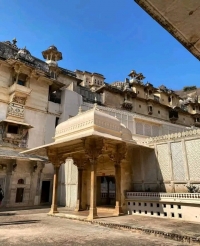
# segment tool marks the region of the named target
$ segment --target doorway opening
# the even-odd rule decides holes
[[[41,197],[41,199],[40,203],[47,203],[49,202],[50,194],[50,181],[42,181]]]
[[[22,203],[23,201],[24,188],[17,188],[16,197],[16,198],[15,202],[18,203]]]
[[[102,177],[97,177],[97,205],[100,206],[105,206],[114,207],[115,205],[116,200],[115,197],[115,177],[113,176],[100,176]]]

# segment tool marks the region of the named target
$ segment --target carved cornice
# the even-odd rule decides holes
[[[147,138],[143,144],[151,144],[159,142],[168,141],[178,140],[184,138],[184,139],[188,137],[198,137],[199,139],[200,133],[200,129],[192,129],[194,130],[190,129],[192,130],[182,132],[174,133],[160,136]]]

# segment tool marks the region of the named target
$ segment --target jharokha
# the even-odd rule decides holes
[[[42,52],[44,60],[34,57],[27,48],[18,48],[16,39],[0,43],[0,183],[5,195],[3,202],[4,207],[30,206],[46,204],[51,204],[50,214],[59,212],[58,206],[61,205],[77,211],[88,210],[88,219],[95,219],[98,215],[98,210],[101,206],[112,208],[113,215],[128,214],[136,214],[146,216],[159,216],[165,218],[173,218],[200,222],[200,195],[197,193],[200,185],[200,128],[200,109],[199,90],[194,88],[188,91],[173,91],[162,85],[156,89],[151,82],[144,82],[145,78],[143,74],[132,70],[124,82],[118,81],[106,84],[104,75],[98,73],[78,70],[72,71],[57,65],[63,54],[53,45]]]

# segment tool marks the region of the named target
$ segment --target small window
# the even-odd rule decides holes
[[[55,127],[59,124],[58,121],[59,121],[59,117],[56,117],[55,122]]]
[[[175,217],[174,213],[171,213],[171,217]]]
[[[158,114],[160,114],[160,111],[158,109]]]
[[[170,207],[173,208],[174,208],[174,205],[171,204]]]
[[[141,206],[141,203],[138,203],[139,206]]]
[[[161,205],[157,204],[157,208],[158,207]]]
[[[166,208],[166,204],[163,204],[163,207]]]
[[[136,213],[136,210],[132,211],[135,213]]]
[[[18,130],[20,128],[16,125],[11,125],[9,124],[7,129],[7,133],[18,134]]]
[[[164,213],[164,217],[167,217],[167,213],[165,211]]]
[[[157,212],[157,215],[160,216],[160,212]]]
[[[154,111],[153,110],[152,106],[148,106],[148,111],[150,112]]]
[[[139,105],[139,108],[141,108],[141,105]]]
[[[178,217],[181,218],[182,218],[182,214],[178,214]]]
[[[128,205],[130,205],[130,202],[128,202]]]
[[[135,205],[135,202],[133,202],[133,205]]]
[[[152,210],[151,213],[152,216],[154,214]]]
[[[141,210],[139,210],[140,215],[141,214]]]
[[[145,211],[145,214],[147,214],[147,211]]]
[[[181,205],[176,206],[179,208],[177,209],[181,209]]]
[[[171,102],[171,97],[169,95],[168,100],[168,102]]]
[[[24,86],[25,86],[25,81],[19,80],[18,79],[17,84]]]
[[[150,206],[153,207],[153,203],[151,203]]]
[[[24,184],[24,179],[19,179],[18,182],[18,184]]]
[[[140,94],[139,90],[138,93],[139,94]]]
[[[144,203],[144,206],[147,206],[147,203]]]

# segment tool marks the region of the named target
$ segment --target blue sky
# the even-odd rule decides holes
[[[90,0],[37,0],[33,1],[21,0],[0,0],[1,16],[0,14],[1,24],[0,41],[11,40],[15,37],[17,38],[19,47],[26,47],[33,55],[42,59],[41,51],[53,44],[63,53],[63,60],[58,64],[61,66],[71,70],[78,69],[101,73],[106,77],[106,82],[110,83],[118,80],[123,81],[132,69],[143,73],[146,78],[144,81],[148,81],[156,86],[163,84],[172,89],[179,89],[187,85],[195,85],[200,86],[200,62],[179,43],[132,0],[102,0],[98,1]]]

